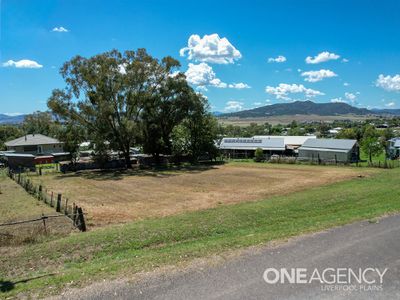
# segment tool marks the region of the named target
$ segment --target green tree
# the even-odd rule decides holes
[[[257,148],[255,151],[254,155],[254,159],[256,162],[260,162],[264,161],[265,157],[262,149],[261,148]]]
[[[20,128],[20,127],[13,125],[0,125],[0,150],[6,150],[5,142],[15,139],[23,135],[24,133]]]
[[[364,152],[368,154],[369,160],[371,163],[372,161],[372,157],[375,156],[379,155],[382,151],[382,146],[379,140],[379,134],[377,130],[376,130],[374,126],[368,124],[364,126],[363,131],[363,137],[361,143],[361,147]]]
[[[32,114],[26,116],[22,124],[22,128],[25,134],[41,134],[54,137],[57,135],[57,131],[59,130],[58,125],[54,120],[50,112],[43,112],[37,111]]]

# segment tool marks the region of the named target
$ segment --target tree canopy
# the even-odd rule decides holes
[[[67,86],[63,89],[54,89],[47,105],[57,117],[65,122],[85,128],[90,139],[96,143],[99,150],[106,142],[111,149],[119,151],[125,160],[127,166],[130,167],[130,147],[141,146],[146,153],[153,154],[156,158],[161,154],[172,154],[172,132],[178,126],[187,126],[194,117],[204,122],[211,118],[207,110],[207,101],[189,86],[183,73],[178,72],[179,62],[171,57],[166,57],[159,61],[148,54],[144,48],[136,51],[127,51],[123,53],[114,50],[88,58],[77,56],[64,64],[60,72]],[[209,134],[209,140],[215,137]]]

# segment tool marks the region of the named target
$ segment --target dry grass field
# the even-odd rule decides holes
[[[42,202],[37,200],[30,195],[20,186],[17,183],[6,177],[4,172],[0,174],[0,223],[6,223],[36,219],[43,215],[56,215],[55,210]],[[22,244],[26,243],[30,243],[44,236],[65,235],[72,231],[73,227],[71,221],[65,217],[47,219],[46,224],[46,233],[42,221],[15,225],[0,226],[0,256],[2,252],[1,247],[5,246]]]
[[[221,204],[228,204],[265,199],[274,195],[282,195],[356,177],[362,172],[373,172],[353,168],[318,166],[280,165],[245,163],[235,163],[226,165],[193,167],[160,171],[150,170],[134,170],[122,172],[104,172],[84,171],[76,173],[62,174],[49,174],[39,177],[33,177],[35,181],[39,182],[52,191],[62,194],[83,207],[84,211],[88,213],[88,222],[91,227],[116,223],[120,223],[152,217],[166,216],[183,212],[215,207]]]
[[[336,120],[342,121],[340,120],[363,121],[369,119],[373,116],[369,115],[354,115],[348,114],[350,115],[321,116],[317,115],[291,115],[273,116],[269,116],[258,118],[239,118],[235,117],[227,118],[222,118],[222,117],[218,119],[219,123],[223,125],[229,125],[248,126],[252,123],[263,124],[267,122],[272,125],[283,124],[290,124],[293,120],[300,123],[305,122],[332,122]]]

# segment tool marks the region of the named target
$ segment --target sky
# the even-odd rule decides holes
[[[58,71],[63,63],[76,55],[87,57],[113,49],[122,51],[144,48],[153,56],[159,58],[170,55],[179,60],[190,84],[208,98],[212,111],[230,112],[278,103],[309,100],[317,102],[345,102],[358,107],[377,108],[400,108],[400,1],[367,1],[324,0],[280,1],[172,1],[137,1],[15,0],[0,0],[0,113],[15,114],[47,109],[46,102],[53,89],[66,87]]]

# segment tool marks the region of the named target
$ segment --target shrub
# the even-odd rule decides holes
[[[265,159],[265,157],[262,149],[261,148],[257,148],[255,151],[254,156],[254,161],[257,162],[263,162]]]

